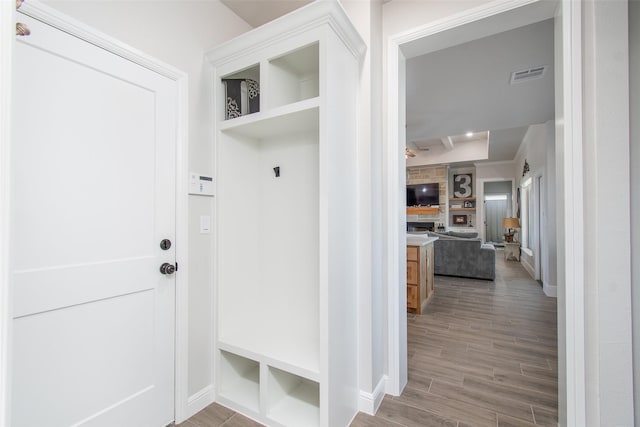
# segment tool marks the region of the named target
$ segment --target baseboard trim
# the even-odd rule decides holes
[[[359,409],[360,411],[370,415],[375,415],[385,395],[386,385],[388,377],[385,374],[380,380],[374,389],[372,393],[361,390],[359,400]]]
[[[214,402],[215,394],[213,385],[208,385],[188,398],[187,406],[186,411],[187,419],[199,412]]]
[[[557,298],[557,285],[550,285],[546,283],[543,283],[543,292],[544,292],[546,296],[551,297]]]
[[[529,263],[525,258],[524,260],[521,256],[521,264],[534,280],[535,280],[535,271],[534,266]]]

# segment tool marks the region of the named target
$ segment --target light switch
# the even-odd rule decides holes
[[[210,219],[211,217],[207,215],[208,216],[200,216],[200,234],[209,234],[210,232],[210,223],[211,223]]]

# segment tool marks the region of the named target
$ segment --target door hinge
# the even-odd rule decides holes
[[[177,260],[175,264],[176,268],[176,272],[177,272],[179,268],[178,269],[178,264]]]

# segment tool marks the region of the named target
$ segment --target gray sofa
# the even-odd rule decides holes
[[[495,249],[493,245],[484,243],[477,237],[477,233],[458,233],[454,232],[442,233],[429,232],[426,234],[439,238],[434,244],[435,270],[435,274],[440,275],[456,276],[489,280],[495,280]]]

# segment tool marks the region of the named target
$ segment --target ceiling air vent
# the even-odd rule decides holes
[[[511,72],[510,84],[514,84],[537,79],[542,78],[546,72],[547,66],[539,66],[517,71]]]

